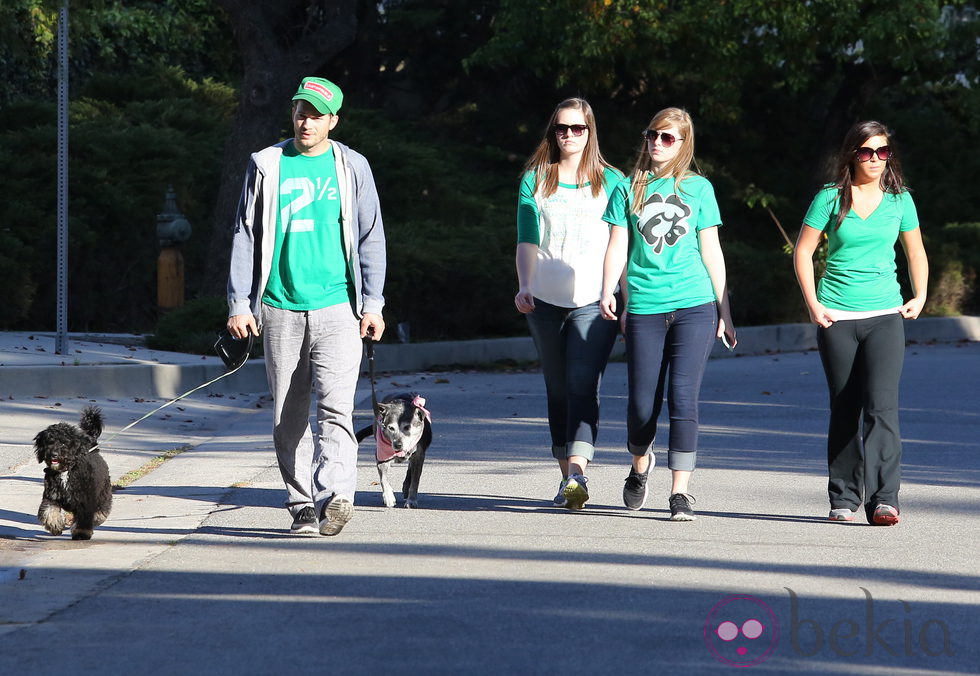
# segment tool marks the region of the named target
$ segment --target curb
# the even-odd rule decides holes
[[[46,396],[111,397],[134,396],[172,398],[219,376],[225,371],[223,365],[215,359],[213,363],[185,365],[167,364],[138,364],[5,366],[0,372],[0,397]],[[537,354],[530,336],[462,341],[380,345],[376,353],[376,370],[382,372],[414,372],[451,367],[472,367],[504,360],[522,362],[537,361]],[[726,358],[788,352],[816,350],[816,325],[801,323],[750,327],[738,330],[738,347],[731,353],[718,342],[711,353],[710,358]],[[980,316],[929,318],[906,322],[906,338],[909,343],[980,341]],[[239,372],[202,390],[206,394],[224,394],[268,391],[263,359],[246,363]],[[620,339],[613,348],[613,357],[624,355],[624,344]],[[366,373],[368,364],[365,358],[360,367]]]
[[[226,371],[221,362],[212,364],[179,365],[175,364],[116,364],[65,366],[57,365],[33,366],[4,366],[0,378],[0,397],[79,397],[88,398],[139,397],[173,398],[219,376]],[[240,371],[202,390],[206,394],[227,394],[268,391],[264,361],[257,360],[244,365]]]

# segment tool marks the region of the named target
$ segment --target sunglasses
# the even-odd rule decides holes
[[[586,125],[576,124],[572,125],[562,124],[553,124],[553,131],[560,136],[569,136],[580,137],[590,128]]]
[[[679,141],[683,139],[666,132],[661,132],[651,129],[647,129],[642,132],[642,135],[650,145],[653,145],[658,137],[659,137],[664,148],[668,148],[672,146],[675,141]]]
[[[878,159],[882,161],[887,161],[890,157],[892,152],[887,144],[874,149],[862,146],[855,150],[855,155],[859,162],[869,162],[874,154]]]

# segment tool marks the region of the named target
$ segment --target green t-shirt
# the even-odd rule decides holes
[[[638,215],[633,210],[632,179],[624,180],[615,188],[602,218],[615,227],[629,227],[629,251],[627,267],[628,297],[627,311],[634,314],[658,314],[701,305],[715,300],[713,286],[702,259],[697,231],[721,225],[720,213],[711,183],[703,177],[695,175],[682,181],[678,190],[675,178],[655,179],[648,184],[642,209]]]
[[[280,162],[279,194],[272,268],[262,302],[278,308],[301,311],[314,310],[350,301],[352,289],[342,238],[340,201],[333,148],[321,155],[311,157],[300,154],[292,144],[286,144]]]
[[[900,232],[913,230],[919,226],[917,211],[910,195],[906,190],[899,194],[884,193],[880,205],[864,220],[852,209],[842,221],[840,228],[836,228],[839,188],[829,186],[820,191],[814,198],[804,218],[804,225],[826,232],[828,239],[828,251],[826,269],[817,286],[818,301],[828,308],[851,311],[868,311],[888,309],[901,306],[903,302],[896,271],[895,245]]]

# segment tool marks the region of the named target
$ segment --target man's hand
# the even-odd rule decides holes
[[[362,317],[360,323],[360,336],[363,338],[370,335],[373,341],[379,341],[381,338],[385,329],[385,322],[380,314],[366,313]]]
[[[253,314],[243,314],[239,315],[234,315],[229,317],[226,325],[230,333],[234,338],[239,339],[246,338],[250,332],[253,336],[258,336],[258,331],[256,319]]]

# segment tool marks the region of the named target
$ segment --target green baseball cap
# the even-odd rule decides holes
[[[310,103],[319,113],[335,115],[339,110],[343,101],[343,93],[337,85],[325,79],[316,77],[308,77],[303,79],[297,92],[292,99],[293,101],[304,100]]]

